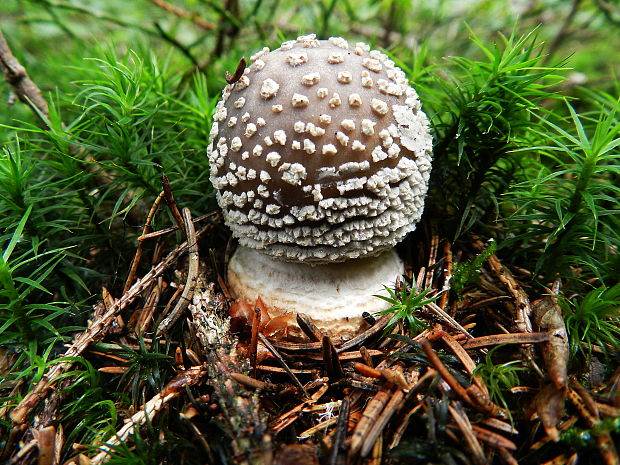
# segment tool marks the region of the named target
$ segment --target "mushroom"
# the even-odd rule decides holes
[[[237,82],[227,85],[215,110],[208,153],[211,167],[210,177],[227,224],[240,244],[229,263],[228,282],[237,297],[253,303],[259,295],[273,317],[290,311],[292,323],[296,312],[308,314],[321,329],[334,337],[349,337],[363,327],[362,313],[381,311],[388,303],[372,296],[381,293],[403,273],[403,264],[393,247],[414,229],[421,216],[430,173],[432,143],[426,115],[422,112],[418,97],[402,70],[384,54],[361,42],[351,46],[343,37],[320,40],[313,34],[285,42],[274,51],[264,48],[251,58],[251,63]]]

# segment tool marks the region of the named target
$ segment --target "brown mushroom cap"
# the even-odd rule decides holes
[[[285,43],[277,50],[264,49],[251,58],[252,63],[237,83],[226,86],[214,116],[209,153],[212,181],[228,225],[241,244],[285,260],[320,263],[376,254],[394,245],[413,229],[421,216],[431,167],[431,136],[416,93],[409,85],[405,75],[386,55],[362,43],[351,46],[342,37],[321,41],[311,34]]]

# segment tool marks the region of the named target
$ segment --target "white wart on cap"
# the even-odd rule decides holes
[[[226,222],[241,244],[284,260],[311,263],[324,263],[377,254],[392,247],[414,228],[421,216],[431,167],[431,141],[427,118],[421,110],[416,92],[409,85],[405,75],[387,56],[363,43],[351,44],[339,37],[321,41],[310,35],[284,43],[273,52],[266,48],[250,58],[252,63],[237,83],[227,85],[215,111],[209,150],[211,177]]]

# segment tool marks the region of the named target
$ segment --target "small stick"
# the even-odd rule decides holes
[[[407,382],[401,370],[380,367],[378,370],[386,381],[390,382],[401,389],[405,392],[409,392],[411,386]]]
[[[339,352],[339,360],[344,361],[355,360],[364,358],[361,351],[350,351],[348,352]],[[309,354],[305,355],[298,354],[300,355],[290,355],[294,358],[300,358],[321,361],[323,361],[322,354]],[[376,356],[384,356],[385,352],[379,350],[374,349],[365,351],[369,357]],[[369,361],[372,363],[372,360]]]
[[[111,323],[115,320],[116,314],[122,311],[138,297],[144,289],[167,270],[189,247],[187,241],[179,245],[141,279],[134,284],[127,293],[115,301],[113,306],[108,309],[84,331],[75,337],[74,341],[62,356],[64,360],[70,360],[81,355],[91,343],[100,341],[106,333]],[[33,389],[25,396],[10,414],[11,420],[16,424],[23,424],[30,413],[49,392],[54,382],[67,370],[74,364],[69,361],[62,361],[52,366]],[[197,238],[206,231],[208,227],[204,227],[196,234]]]
[[[252,329],[250,349],[250,359],[252,371],[255,378],[257,377],[257,353],[258,335],[261,322],[261,310],[258,306],[254,309],[254,313],[252,321]]]
[[[149,325],[152,321],[152,318],[159,302],[163,290],[162,288],[163,284],[161,278],[160,278],[148,296],[145,303],[140,312],[136,320],[135,326],[137,334],[144,334]]]
[[[55,426],[47,426],[40,429],[32,429],[34,439],[37,443],[38,453],[37,461],[38,465],[50,465],[54,462],[55,450],[61,448],[62,444],[56,444],[57,434]]]
[[[452,277],[453,265],[452,245],[450,241],[446,240],[443,245],[444,261],[444,278],[442,286],[442,292],[438,306],[444,310],[448,301],[450,286],[450,282]]]
[[[275,419],[269,424],[269,428],[275,435],[294,422],[299,416],[301,414],[302,410],[306,404],[306,400],[300,404],[296,406],[292,409],[286,412]]]
[[[259,333],[258,336],[260,340],[278,361],[282,366],[286,372],[291,378],[297,387],[299,387],[302,392],[306,398],[310,398],[309,394],[301,383],[297,377],[291,370],[283,358],[279,353],[273,346],[266,338],[262,333]]]
[[[242,57],[239,62],[235,71],[232,76],[227,70],[225,74],[225,79],[228,84],[233,84],[237,82],[242,77],[246,67],[247,63],[244,57]]]
[[[379,436],[373,445],[372,450],[372,454],[367,463],[369,465],[379,465],[382,463],[383,449],[383,436]]]
[[[499,279],[508,289],[514,298],[517,310],[516,319],[515,324],[519,331],[524,333],[528,332],[532,332],[532,325],[530,320],[531,308],[529,298],[521,286],[516,280],[512,274],[499,260],[496,255],[491,255],[487,261]]]
[[[487,418],[483,420],[482,419],[481,423],[498,430],[500,430],[508,434],[519,434],[517,430],[510,424],[495,418]]]
[[[328,463],[328,465],[339,465],[344,464],[346,447],[345,443],[348,421],[349,423],[350,405],[349,397],[345,397],[342,401],[333,442],[333,446]]]
[[[183,212],[186,229],[187,241],[189,245],[189,262],[187,280],[182,294],[171,313],[163,319],[160,324],[157,331],[157,335],[161,336],[169,331],[172,326],[191,302],[195,289],[195,282],[197,278],[199,269],[199,260],[198,245],[194,225],[191,219],[191,213],[188,208],[184,208]]]
[[[332,417],[322,422],[317,424],[297,435],[297,439],[303,440],[313,436],[314,434],[323,429],[325,430],[334,424],[337,423],[338,419],[337,417]]]
[[[336,349],[338,353],[348,351],[359,345],[364,343],[368,339],[380,333],[385,327],[392,316],[388,314],[383,316],[371,327],[361,334],[345,342]],[[274,342],[274,346],[282,350],[296,352],[302,351],[321,350],[322,348],[322,342],[298,343],[294,343],[282,341]]]
[[[461,311],[466,309],[470,311],[481,307],[488,306],[506,301],[511,299],[511,297],[506,295],[496,296],[490,297],[485,299],[470,303],[466,303],[460,307]]]
[[[283,373],[289,373],[283,368],[273,366],[263,365],[257,365],[257,370],[262,372],[282,374]],[[315,370],[309,369],[289,369],[291,372],[300,375],[311,375],[315,373]]]
[[[473,338],[474,337],[453,318],[447,313],[443,309],[433,302],[431,302],[425,306],[433,312],[447,323],[454,329],[457,330],[465,335],[469,338]]]
[[[412,416],[422,407],[422,403],[419,403],[413,407],[406,412],[399,425],[395,429],[390,441],[388,445],[388,450],[395,448],[400,442],[410,422]]]
[[[362,458],[366,457],[371,450],[394,413],[402,407],[405,394],[402,389],[397,389],[394,393],[376,421],[370,430],[364,441],[360,454]]]
[[[166,385],[163,390],[148,401],[141,410],[134,414],[117,433],[107,440],[105,444],[100,447],[101,452],[91,459],[90,465],[99,465],[108,461],[111,457],[110,452],[118,445],[126,440],[135,430],[135,429],[143,424],[151,421],[157,413],[163,409],[166,404],[184,392],[185,387],[196,383],[201,380],[206,373],[202,367],[193,367],[181,373]]]
[[[361,381],[355,379],[345,378],[336,383],[333,384],[333,386],[344,385],[362,391],[366,391],[374,393],[378,392],[379,388],[377,384],[370,383]]]
[[[185,287],[186,286],[182,284],[181,283],[175,291],[162,312],[162,316],[163,316],[167,315],[173,302],[181,295]]]
[[[462,346],[465,349],[471,349],[502,344],[527,344],[548,342],[550,337],[549,333],[545,332],[531,332],[529,333],[514,333],[490,335],[467,340]]]
[[[472,401],[472,406],[478,411],[490,416],[496,416],[501,415],[504,417],[508,416],[503,410],[490,399],[489,393],[487,388],[480,377],[474,375],[474,383],[469,386],[466,390]]]
[[[463,435],[466,444],[472,453],[474,462],[478,465],[489,464],[484,454],[484,452],[474,433],[470,422],[462,407],[459,403],[455,403],[455,405],[448,405],[448,409],[457,426]]]
[[[138,245],[125,284],[123,291],[123,294],[127,292],[134,280],[141,257],[143,249],[143,242],[138,239]],[[150,229],[150,224],[164,197],[164,192],[162,191],[155,200],[148,214],[143,227],[142,236],[148,233]]]
[[[479,439],[486,443],[490,446],[496,449],[505,448],[503,449],[515,451],[517,448],[516,444],[508,439],[498,434],[486,429],[476,425],[471,425],[472,428],[478,439]]]
[[[446,344],[454,353],[459,359],[464,366],[467,372],[472,376],[476,366],[476,364],[462,346],[449,334],[444,332],[442,336],[442,339]],[[476,339],[470,339],[471,341]]]
[[[149,0],[149,1],[162,9],[182,18],[187,19],[191,21],[198,26],[204,29],[208,30],[212,30],[216,27],[213,24],[201,18],[195,13],[191,13],[184,10],[163,0]]]
[[[185,230],[183,218],[178,208],[172,192],[168,177],[166,175],[162,175],[162,183],[164,195],[165,199],[174,219],[177,224],[178,228],[185,232]]]
[[[4,73],[6,82],[13,88],[18,99],[30,107],[43,124],[44,128],[48,129],[47,120],[49,116],[49,111],[47,103],[43,97],[40,89],[30,78],[24,66],[14,56],[2,32],[0,30],[0,68]]]
[[[297,322],[300,328],[309,339],[314,342],[321,341],[323,337],[323,334],[320,330],[312,321],[308,315],[302,313],[298,313],[296,317]]]
[[[392,388],[392,383],[387,382],[382,388],[368,403],[362,414],[362,416],[356,427],[350,442],[350,446],[348,455],[351,459],[357,456],[365,442],[365,440],[373,425],[383,410],[390,397],[389,394]]]
[[[385,327],[388,323],[392,315],[387,314],[378,319],[376,323],[367,330],[361,334],[347,341],[340,346],[337,350],[339,352],[347,351],[363,343],[370,338],[380,333]]]
[[[241,384],[247,387],[264,391],[276,392],[280,390],[280,387],[276,384],[264,382],[249,376],[239,373],[234,372],[230,374],[230,377],[240,384]]]
[[[500,447],[498,451],[499,456],[502,462],[507,465],[519,465],[517,461],[514,457],[507,449]]]
[[[427,356],[430,362],[440,375],[453,390],[456,394],[469,404],[472,405],[473,403],[469,395],[465,389],[449,372],[443,363],[432,348],[430,342],[425,338],[419,341],[419,342],[423,350]]]
[[[176,225],[163,229],[142,235],[137,238],[138,241],[141,241],[149,239],[158,237],[178,230],[180,228]],[[202,221],[210,217],[216,217],[213,221],[218,221],[219,211],[214,211],[193,219],[194,224]]]
[[[440,240],[437,231],[437,226],[434,222],[431,226],[431,242],[430,246],[429,257],[426,268],[428,271],[425,275],[424,288],[428,288],[432,286],[432,281],[434,266],[436,262],[439,245]]]
[[[578,462],[578,455],[576,452],[569,456],[564,453],[552,459],[541,464],[542,465],[576,465]]]
[[[356,362],[353,366],[356,371],[365,376],[377,379],[381,379],[383,377],[381,371],[369,366],[362,363]]]
[[[595,436],[599,451],[603,459],[603,463],[606,465],[616,465],[620,462],[620,458],[616,449],[613,441],[609,432],[602,432]],[[600,421],[600,418],[590,413],[587,401],[581,397],[578,391],[569,387],[567,392],[568,398],[575,407],[581,416],[585,421],[588,427],[592,429],[599,425]],[[570,381],[574,383],[574,379]]]

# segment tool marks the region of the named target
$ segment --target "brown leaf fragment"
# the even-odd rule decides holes
[[[560,455],[548,461],[543,463],[542,465],[573,465],[577,464],[578,458],[577,453],[575,453],[569,456],[565,454]]]
[[[361,449],[360,457],[366,457],[373,448],[377,441],[379,441],[384,430],[388,422],[395,412],[402,408],[405,396],[402,389],[397,389],[393,394],[390,400],[375,422],[372,426],[367,436]]]
[[[419,342],[429,361],[432,365],[455,393],[468,404],[472,404],[472,400],[466,390],[451,374],[433,349],[428,339],[424,338],[419,341]]]
[[[317,454],[316,447],[308,444],[292,444],[284,447],[276,456],[275,465],[319,465],[319,462]]]
[[[476,435],[478,439],[484,442],[490,446],[496,449],[516,450],[517,448],[516,444],[512,441],[498,434],[486,429],[476,425],[472,425],[472,429]]]
[[[336,381],[342,378],[344,374],[338,354],[329,336],[327,335],[323,335],[322,339],[323,359],[328,377],[333,381]]]
[[[473,431],[472,426],[462,406],[457,401],[448,406],[448,409],[451,415],[462,435],[466,446],[472,455],[473,462],[477,465],[481,465],[489,463],[484,454],[482,447]]]
[[[298,313],[296,317],[297,323],[300,328],[309,339],[314,342],[321,341],[323,335],[319,328],[316,326],[309,316],[303,313]]]
[[[383,436],[379,436],[375,442],[372,449],[372,453],[370,458],[367,463],[370,465],[379,465],[382,463],[383,451]]]
[[[478,385],[472,384],[465,390],[470,397],[472,406],[477,410],[490,416],[496,416],[503,412],[501,408],[491,401],[490,397],[486,388],[482,388]]]
[[[573,379],[573,385],[577,385],[577,390],[573,389],[569,387],[568,392],[568,398],[584,420],[589,428],[593,429],[600,425],[600,419],[598,410],[591,400],[590,394]],[[620,462],[620,457],[609,432],[602,432],[596,435],[597,446],[605,465],[618,465]],[[595,415],[589,410],[595,409]]]
[[[55,456],[55,452],[56,430],[54,426],[48,426],[40,429],[33,429],[32,432],[38,448],[38,454],[37,465],[52,465]]]
[[[482,420],[482,424],[487,426],[498,430],[503,432],[507,434],[518,434],[518,431],[510,424],[500,420],[493,418],[487,418]]]
[[[498,450],[500,459],[504,464],[509,465],[518,465],[517,461],[508,450],[504,448],[501,448]]]
[[[390,392],[393,384],[388,382],[384,386],[380,391],[376,393],[372,399],[368,403],[362,414],[362,416],[356,427],[350,442],[349,455],[350,458],[356,457],[360,451],[372,427],[379,417],[385,406],[390,398]]]
[[[513,333],[490,335],[467,340],[463,345],[463,349],[471,349],[488,346],[503,344],[522,344],[543,343],[549,341],[550,337],[548,333],[544,332],[540,332],[538,333]]]
[[[534,323],[538,326],[540,330],[548,332],[550,337],[548,342],[544,343],[543,348],[543,357],[547,371],[552,382],[556,388],[560,389],[565,387],[567,382],[567,370],[569,354],[569,350],[568,337],[561,310],[553,296],[547,296],[532,303]]]
[[[500,261],[496,255],[491,255],[487,260],[490,266],[498,278],[506,287],[515,300],[516,312],[515,324],[519,332],[532,332],[532,328],[530,320],[531,308],[528,296],[522,287],[517,281],[512,274]]]
[[[98,368],[98,371],[103,373],[114,374],[122,374],[126,372],[128,368],[129,367],[121,366],[105,366],[107,367],[102,367]]]
[[[472,375],[476,367],[476,365],[472,359],[462,346],[448,333],[443,333],[442,338],[444,342],[454,353],[459,359],[469,374]],[[476,339],[471,339],[468,341],[472,341]]]
[[[411,387],[403,375],[402,371],[398,371],[393,369],[385,368],[379,368],[378,371],[382,374],[383,378],[397,386],[405,392],[409,392]]]
[[[230,377],[240,384],[250,388],[265,391],[272,392],[276,392],[280,390],[280,386],[270,383],[265,382],[240,373],[231,373]]]
[[[74,339],[71,345],[64,353],[62,362],[54,365],[49,369],[37,384],[20,402],[9,415],[14,424],[24,424],[31,413],[37,406],[49,393],[54,385],[63,374],[70,369],[73,364],[72,360],[81,355],[91,344],[99,341],[107,334],[110,327],[116,320],[117,315],[131,303],[138,298],[145,289],[168,269],[180,256],[188,251],[190,245],[185,241],[171,252],[140,279],[119,299],[109,308],[91,323],[86,330],[78,334]],[[195,234],[197,238],[209,229],[205,227]]]
[[[561,420],[564,410],[564,391],[557,389],[554,385],[548,384],[541,389],[534,399],[534,405],[547,435],[556,443],[559,439],[559,435],[557,427]]]
[[[371,353],[365,346],[361,346],[359,350],[363,363],[372,368],[374,367],[374,365],[371,357]]]

